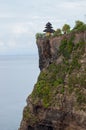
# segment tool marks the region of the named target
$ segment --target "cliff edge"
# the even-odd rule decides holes
[[[23,114],[23,116],[19,130],[86,130],[86,31],[78,33],[65,34],[61,36],[56,37],[42,38],[37,39],[37,43],[39,55],[39,67],[41,71],[40,72],[37,83],[34,86],[34,88],[31,94],[27,99],[27,105],[24,109]]]

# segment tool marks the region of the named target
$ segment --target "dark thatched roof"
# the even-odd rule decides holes
[[[45,32],[54,33],[55,31],[53,29],[49,28],[46,29],[42,31]]]
[[[45,32],[53,33],[55,31],[51,28],[53,28],[51,23],[49,21],[46,25],[45,30],[42,31]]]

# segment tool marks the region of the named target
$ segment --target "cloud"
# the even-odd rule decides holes
[[[82,8],[83,6],[86,7],[85,2],[86,4],[85,0],[83,3],[83,1],[77,2],[76,1],[74,2],[70,1],[72,2],[64,2],[64,4],[61,4],[60,7],[67,8],[67,9],[71,9]]]
[[[4,46],[4,42],[2,41],[0,41],[0,48],[3,48]]]
[[[17,46],[17,44],[15,40],[13,38],[12,40],[10,39],[7,43],[7,47],[11,49],[15,49]]]
[[[26,28],[25,24],[19,23],[17,24],[16,25],[12,27],[12,31],[14,34],[18,34],[27,33],[28,31],[27,26]]]
[[[38,32],[43,32],[43,30],[45,26],[45,25],[49,20],[54,28],[55,29],[60,28],[66,23],[72,25],[75,20],[79,19],[83,20],[84,19],[84,15],[86,11],[86,0],[64,0],[58,1],[60,0],[50,0],[52,1],[46,0],[41,1],[39,0],[34,0],[30,1],[26,0],[25,1],[21,0],[14,0],[16,1],[8,0],[3,0],[0,4],[0,52],[1,54],[3,50],[3,53],[7,52],[12,53],[13,50],[16,54],[16,50],[22,53],[25,53],[25,49],[28,53],[35,52],[33,51],[37,52],[37,48],[35,42],[36,42],[35,38],[35,34]]]
[[[14,16],[9,13],[0,12],[0,19],[5,18],[12,18]]]

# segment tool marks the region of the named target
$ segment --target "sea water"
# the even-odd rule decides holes
[[[38,63],[38,56],[36,55],[32,55],[34,56],[0,56],[0,130],[18,130],[22,116],[23,109],[26,104],[26,99],[31,92],[32,92],[35,82],[36,83],[39,72]]]

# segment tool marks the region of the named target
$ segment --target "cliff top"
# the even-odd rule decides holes
[[[61,29],[59,28],[55,29],[57,30],[49,31],[45,30],[47,31],[45,31],[46,33],[37,33],[36,35],[36,39],[42,38],[41,39],[46,37],[49,38],[60,36],[64,35],[65,34],[77,33],[81,32],[86,31],[86,24],[83,22],[79,20],[78,19],[75,23],[74,28],[73,26],[72,30],[69,24],[64,24],[62,28]],[[50,23],[49,27],[46,27],[47,28],[49,29],[47,30],[51,30],[52,27]],[[47,36],[46,34],[48,32],[49,32]],[[45,25],[47,26],[47,24]]]

